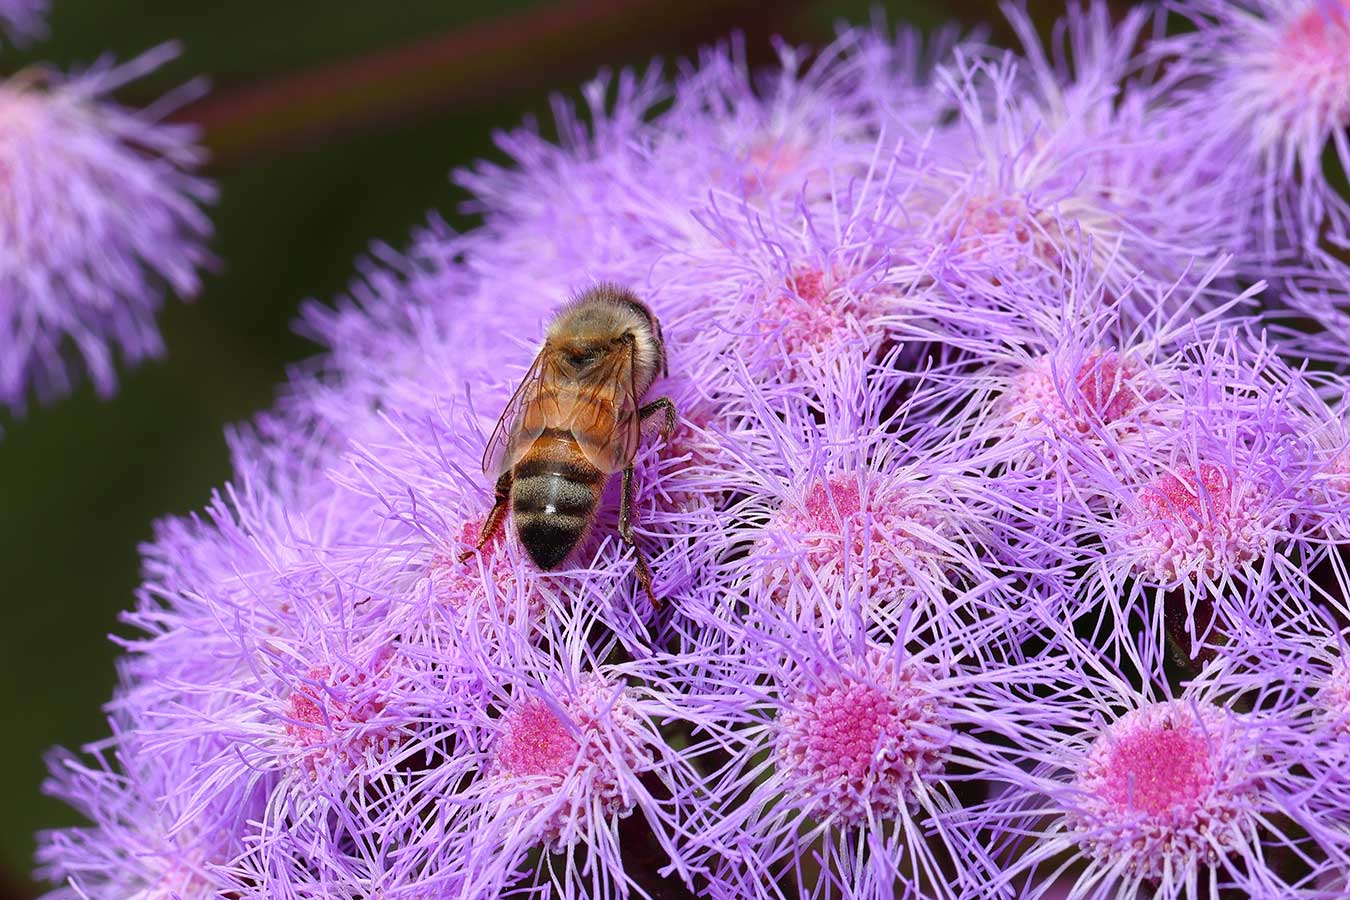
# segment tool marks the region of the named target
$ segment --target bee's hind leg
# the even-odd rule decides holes
[[[633,506],[635,492],[634,471],[631,465],[623,469],[619,530],[620,538],[633,549],[636,561],[635,566],[638,579],[656,610],[661,610],[662,602],[655,594],[652,587],[652,575],[641,549],[636,543],[633,530],[634,521]],[[673,407],[668,415],[673,416]]]
[[[509,470],[496,481],[494,504],[487,516],[474,550],[464,552],[459,558],[461,563],[467,562],[477,552],[481,551],[496,535],[500,531],[505,519],[512,481],[512,474]]]
[[[661,432],[663,437],[669,437],[675,428],[677,417],[675,406],[669,398],[662,397],[640,407],[638,411],[639,421],[644,421],[657,412],[664,412],[664,420]]]

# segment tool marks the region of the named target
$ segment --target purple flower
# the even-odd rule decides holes
[[[579,658],[585,651],[573,637],[569,647],[549,655],[527,646],[506,657],[508,668],[490,663],[497,677],[489,704],[477,713],[485,748],[476,779],[452,800],[467,816],[458,864],[478,895],[525,896],[550,883],[560,896],[637,890],[644,869],[626,864],[634,852],[657,855],[663,875],[674,869],[686,881],[690,872],[683,860],[676,812],[692,792],[697,775],[687,759],[665,739],[661,725],[682,709],[670,692],[664,664],[654,660],[590,667]],[[573,625],[557,636],[580,633]]]
[[[48,0],[0,0],[0,31],[6,32],[10,39],[18,43],[24,43],[44,35],[46,31],[46,20],[49,4]]]
[[[1155,111],[1168,102],[1131,55],[1149,20],[1144,9],[1133,10],[1114,26],[1105,4],[1072,8],[1063,28],[1064,46],[1056,48],[1052,63],[1023,12],[1011,11],[1012,22],[1026,42],[1026,59],[957,53],[955,64],[939,69],[939,79],[960,113],[955,127],[939,133],[916,163],[913,192],[923,223],[922,249],[943,277],[980,295],[991,286],[1036,291],[1036,283],[1087,263],[1111,293],[1128,293],[1130,284],[1141,278],[1167,286],[1192,270],[1195,258],[1218,255],[1213,219],[1222,214],[1210,198],[1174,174],[1182,148],[1167,130],[1168,119]]]
[[[1182,690],[1174,692],[1159,669],[1143,671],[1142,686],[1104,662],[1090,648],[1075,646],[1069,652],[1079,659],[1075,681],[1052,701],[1061,718],[1059,728],[1038,733],[1026,752],[1043,760],[1034,770],[1012,774],[1012,787],[971,815],[987,826],[1002,873],[996,886],[1018,887],[1020,897],[1050,896],[1051,887],[1071,870],[1073,890],[1085,898],[1117,897],[1145,891],[1158,898],[1199,898],[1230,889],[1246,896],[1303,896],[1345,878],[1346,840],[1338,822],[1313,810],[1321,775],[1305,768],[1320,752],[1304,733],[1297,697],[1284,679],[1293,673],[1288,667],[1248,673],[1230,659],[1216,660]]]
[[[144,110],[133,110],[111,101],[110,93],[156,69],[178,53],[174,46],[164,46],[120,66],[105,60],[69,77],[44,70],[22,72],[0,85],[0,172],[4,173],[6,202],[0,213],[0,238],[7,250],[0,266],[0,342],[7,348],[0,361],[0,403],[21,413],[31,390],[42,401],[70,390],[74,357],[79,359],[101,395],[115,387],[114,354],[131,364],[163,352],[154,319],[166,290],[187,298],[199,289],[198,270],[209,257],[203,245],[211,226],[200,206],[214,198],[212,185],[192,174],[203,160],[192,127],[161,123],[163,116],[200,88],[192,84]]]
[[[1350,171],[1350,144],[1344,136],[1350,113],[1350,8],[1341,0],[1243,0],[1235,3],[1218,0],[1187,0],[1177,6],[1196,26],[1194,31],[1157,43],[1152,52],[1173,67],[1168,77],[1177,81],[1177,109],[1195,137],[1197,159],[1221,186],[1233,208],[1229,221],[1238,240],[1252,240],[1270,258],[1319,244],[1324,226],[1344,246],[1350,206],[1326,181],[1322,163],[1324,151],[1333,149],[1343,172]]]
[[[1282,236],[1306,227],[1287,200],[1326,189],[1303,178],[1264,182],[1252,155],[1196,136],[1209,56],[1158,70],[1162,20],[1092,4],[1066,16],[1061,46],[1041,48],[1024,13],[1012,12],[1021,56],[942,36],[926,50],[912,33],[847,30],[819,53],[781,46],[778,70],[752,73],[736,43],[707,51],[669,83],[657,71],[605,75],[583,88],[584,113],[558,103],[559,145],[528,127],[499,138],[514,164],[461,172],[485,224],[458,236],[434,219],[402,253],[377,245],[335,307],[307,306],[300,327],[327,351],[295,372],[275,409],[230,436],[235,476],[202,514],[157,525],[112,706],[114,735],[86,761],[58,755],[50,785],[95,823],[42,837],[43,874],[68,882],[57,897],[431,898],[660,896],[885,898],[1331,896],[1347,884],[1350,745],[1344,740],[1350,472],[1342,268]],[[634,457],[633,538],[650,562],[659,611],[639,588],[612,478],[585,539],[556,570],[538,571],[512,530],[476,547],[494,492],[479,460],[557,305],[602,279],[628,284],[662,323],[671,371],[651,387],[679,410],[670,436],[644,431]],[[1236,226],[1253,215],[1268,187],[1278,218],[1254,241]],[[1294,257],[1272,288],[1246,280]]]
[[[964,821],[962,797],[978,790],[972,782],[1019,759],[1023,729],[1051,728],[1034,701],[1032,686],[1053,683],[1055,660],[1008,666],[980,666],[1004,622],[989,619],[949,638],[930,639],[950,611],[909,608],[893,640],[869,641],[856,622],[839,621],[827,632],[781,623],[745,633],[737,642],[740,652],[725,654],[718,664],[718,677],[741,686],[736,693],[690,698],[715,724],[706,741],[688,751],[696,760],[706,756],[706,798],[693,809],[691,864],[705,870],[710,897],[847,896],[962,896],[996,877],[990,860]]]
[[[206,799],[181,790],[176,778],[198,765],[197,754],[209,740],[181,754],[168,755],[148,752],[134,733],[121,729],[126,716],[115,713],[112,738],[85,748],[85,760],[61,750],[48,759],[51,775],[43,791],[71,804],[90,820],[90,826],[44,833],[38,855],[39,871],[46,879],[66,885],[47,895],[55,900],[95,897],[185,897],[205,895],[228,884],[218,876],[219,867],[241,851],[247,820],[260,815],[268,799],[262,784],[240,782]]]

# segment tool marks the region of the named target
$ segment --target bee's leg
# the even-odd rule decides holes
[[[459,558],[461,563],[467,562],[476,552],[481,551],[486,544],[493,539],[500,530],[505,520],[512,482],[512,474],[509,470],[496,481],[494,504],[487,516],[474,550],[464,552]]]
[[[638,578],[655,609],[659,610],[663,602],[656,597],[652,588],[652,575],[640,548],[636,543],[633,531],[634,518],[633,513],[633,504],[635,491],[633,466],[623,469],[619,531],[621,539],[633,549],[636,561],[635,566]]]
[[[676,425],[677,418],[675,406],[669,398],[662,397],[642,406],[638,411],[639,420],[644,421],[652,415],[660,411],[664,412],[665,419],[664,426],[661,431],[663,437],[669,437]]]

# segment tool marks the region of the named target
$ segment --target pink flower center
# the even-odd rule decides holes
[[[1331,718],[1331,727],[1334,732],[1341,735],[1350,735],[1350,665],[1343,660],[1337,660],[1329,676],[1323,684],[1318,695],[1319,701]]]
[[[1288,22],[1276,45],[1276,61],[1284,80],[1283,91],[1291,114],[1310,101],[1318,120],[1342,125],[1350,123],[1350,58],[1350,1],[1318,0]]]
[[[1148,513],[1168,520],[1201,519],[1224,514],[1229,506],[1230,492],[1224,472],[1216,466],[1207,464],[1201,466],[1198,480],[1194,469],[1181,469],[1177,474],[1165,474],[1141,493],[1141,503]]]
[[[1184,467],[1173,473],[1165,473],[1139,493],[1137,507],[1126,515],[1129,525],[1125,540],[1136,552],[1136,567],[1163,583],[1203,573],[1210,578],[1233,572],[1263,553],[1272,541],[1272,522],[1264,508],[1264,492],[1258,485],[1240,480],[1231,483],[1227,471],[1211,464],[1202,464],[1199,471]]]
[[[1035,270],[1040,263],[1058,265],[1061,254],[1050,235],[1022,199],[990,196],[968,200],[952,217],[945,236],[957,252],[967,259],[1010,264],[1012,270],[1022,275]],[[1000,283],[996,276],[993,283]]]
[[[1134,390],[1128,387],[1127,382],[1136,373],[1125,365],[1120,356],[1113,352],[1089,355],[1076,376],[1076,386],[1085,405],[1103,422],[1111,422],[1122,418],[1134,409],[1138,398]]]
[[[1346,51],[1350,49],[1350,5],[1342,0],[1333,4],[1318,2],[1290,20],[1282,34],[1279,49],[1280,55],[1289,62],[1301,65],[1345,66],[1347,57]]]
[[[1080,362],[1047,355],[1033,361],[1012,378],[1008,387],[996,404],[1007,425],[1018,433],[1037,437],[1034,459],[1059,458],[1066,442],[1080,448],[1090,447],[1107,456],[1115,456],[1120,445],[1139,438],[1155,419],[1144,402],[1162,392],[1147,370],[1112,349],[1087,353]]]
[[[943,536],[954,530],[935,502],[879,480],[866,487],[857,476],[843,476],[813,483],[800,499],[787,499],[762,532],[757,545],[764,585],[774,603],[787,604],[794,584],[811,584],[810,602],[841,603],[846,587],[864,589],[879,597],[888,597],[895,591],[913,587],[917,583],[942,583],[952,561],[940,548]],[[840,586],[840,592],[831,593],[830,585]]]
[[[348,769],[365,757],[386,752],[402,739],[396,728],[378,721],[386,712],[387,704],[379,681],[369,679],[366,673],[344,673],[334,677],[330,666],[309,669],[306,681],[295,688],[287,699],[285,731],[305,754],[305,762],[311,769],[320,762],[333,763]],[[377,670],[385,670],[391,655],[383,653],[374,662]]]
[[[593,675],[584,677],[570,696],[559,698],[566,720],[539,697],[530,697],[509,711],[501,718],[486,779],[500,812],[528,820],[535,839],[554,847],[567,845],[631,811],[635,802],[634,781],[653,766],[652,739],[628,689]]]
[[[1331,490],[1337,493],[1350,494],[1350,447],[1338,452],[1331,460],[1327,470],[1327,481]]]
[[[1135,873],[1155,878],[1168,869],[1182,872],[1193,860],[1214,860],[1221,850],[1242,840],[1244,800],[1258,789],[1251,772],[1254,757],[1235,743],[1223,710],[1212,706],[1194,707],[1179,701],[1151,705],[1127,714],[1109,726],[1095,741],[1076,780],[1077,795],[1068,814],[1069,824],[1084,845],[1109,864],[1123,863]]]
[[[790,376],[800,374],[813,356],[828,354],[853,341],[870,336],[878,328],[873,322],[879,311],[875,297],[855,294],[840,287],[834,274],[803,267],[787,278],[780,288],[770,290],[762,311],[757,335],[754,339],[756,350],[765,340],[774,341],[785,355],[784,368]]]
[[[824,483],[817,483],[809,490],[804,503],[807,518],[816,531],[840,533],[842,526],[842,521],[859,513],[863,509],[856,481],[842,479],[830,481],[828,486]]]
[[[745,156],[745,168],[742,182],[745,193],[754,193],[758,191],[771,191],[801,168],[805,160],[805,154],[799,146],[786,141],[765,139],[754,143]]]
[[[475,551],[482,525],[482,520],[471,520],[462,524],[457,539],[448,553],[438,553],[428,564],[426,572],[434,599],[456,610],[473,612],[480,611],[498,615],[506,625],[515,625],[522,614],[530,623],[542,619],[546,608],[546,600],[536,579],[519,579],[519,570],[503,546],[504,541],[502,533],[480,551],[481,557],[473,556],[463,562],[459,561],[462,553]]]
[[[1172,810],[1181,810],[1195,806],[1213,782],[1208,740],[1193,728],[1178,729],[1165,726],[1146,728],[1122,736],[1110,747],[1105,760],[1098,792],[1100,797],[1119,808],[1124,813],[1133,809],[1153,817]]]
[[[876,683],[849,678],[800,696],[779,715],[778,752],[785,774],[807,793],[809,807],[853,821],[865,819],[869,813],[894,816],[904,803],[914,802],[915,780],[937,775],[943,767],[943,753],[951,737],[936,707],[919,685],[924,679],[912,670],[897,673],[885,671]]]
[[[504,771],[520,776],[546,775],[561,776],[570,768],[576,758],[579,745],[566,726],[541,699],[531,699],[504,719],[501,729],[496,755],[497,762]]]
[[[851,684],[811,697],[802,704],[803,714],[812,720],[813,728],[801,738],[801,762],[826,782],[841,780],[860,785],[884,732],[889,730],[898,712],[898,704],[877,688],[861,684]]]

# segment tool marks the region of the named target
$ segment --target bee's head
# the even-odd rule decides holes
[[[634,373],[637,389],[642,392],[657,376],[666,374],[666,352],[659,322],[646,304],[628,289],[612,284],[601,284],[584,292],[561,309],[548,328],[548,342],[581,373],[611,352],[634,352]]]

